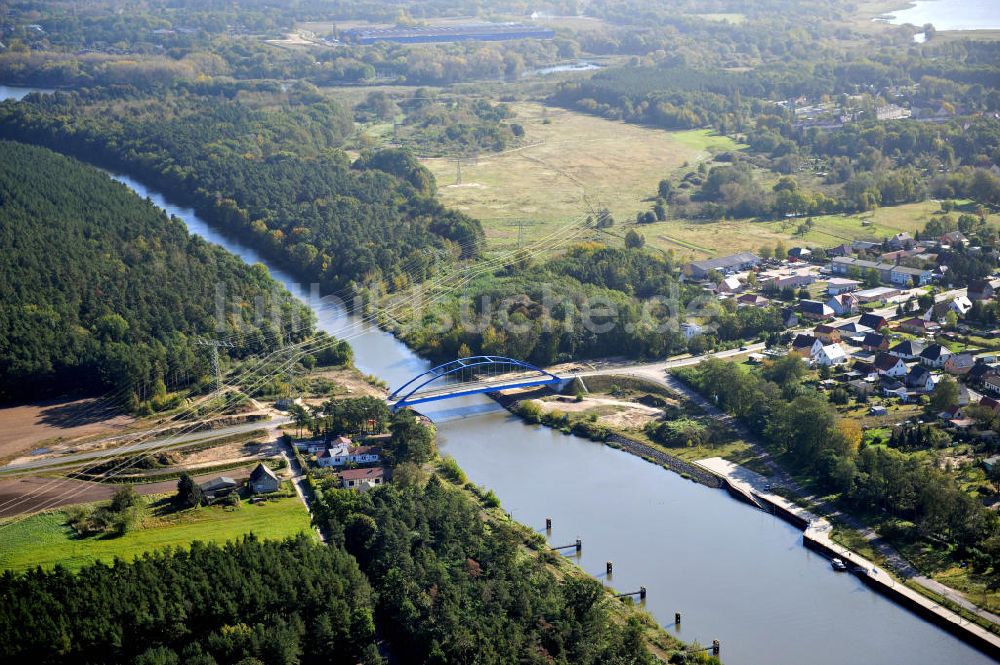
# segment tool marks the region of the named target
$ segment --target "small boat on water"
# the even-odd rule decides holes
[[[838,572],[846,571],[847,567],[845,563],[839,558],[832,558],[831,563],[832,569]]]

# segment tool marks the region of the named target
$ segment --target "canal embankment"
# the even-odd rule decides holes
[[[730,461],[717,457],[696,461],[696,465],[717,477],[732,494],[741,497],[803,530],[803,546],[830,558],[838,558],[868,587],[941,627],[995,659],[1000,659],[1000,637],[914,590],[871,561],[837,543],[831,538],[832,524],[827,520],[781,496],[768,491],[769,485],[765,477]]]

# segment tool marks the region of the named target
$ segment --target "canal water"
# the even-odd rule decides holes
[[[442,453],[453,455],[475,483],[494,489],[509,512],[520,522],[543,531],[546,516],[554,519],[550,542],[557,546],[583,539],[582,556],[569,555],[586,571],[623,592],[648,588],[647,610],[682,639],[707,644],[720,639],[724,662],[735,665],[896,665],[968,665],[992,662],[987,656],[865,587],[852,575],[834,573],[826,559],[802,547],[801,532],[781,520],[733,500],[724,491],[708,489],[626,453],[542,427],[526,425],[483,396],[423,405],[438,427]],[[358,368],[398,386],[429,365],[392,336],[370,326],[359,326],[365,333],[351,339]],[[186,223],[190,231],[222,246],[249,262],[268,265],[272,275],[297,295],[303,291],[291,275],[264,260],[254,249],[213,229],[192,210],[172,203],[127,175],[112,176]],[[318,310],[319,327],[335,335],[358,322],[343,311]],[[605,561],[614,560],[614,580],[604,580]],[[676,611],[683,613],[680,628],[672,626]]]

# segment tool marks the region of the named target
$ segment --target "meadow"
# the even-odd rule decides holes
[[[458,184],[456,162],[443,158],[421,160],[435,174],[442,202],[482,220],[491,249],[516,247],[520,225],[522,221],[524,242],[536,240],[597,208],[608,208],[617,221],[634,220],[635,214],[648,209],[659,181],[683,166],[709,159],[713,153],[737,149],[741,147],[730,139],[705,130],[670,132],[614,121],[534,103],[514,103],[515,121],[525,126],[527,146],[462,162],[462,181]]]
[[[2,523],[4,546],[0,551],[0,570],[22,571],[40,566],[45,569],[60,565],[70,570],[77,570],[96,561],[111,563],[116,557],[128,561],[146,552],[172,546],[185,546],[196,540],[221,543],[251,532],[262,539],[280,539],[302,532],[312,533],[309,516],[298,498],[280,498],[253,505],[244,500],[238,507],[211,506],[157,515],[150,508],[140,527],[120,537],[77,537],[68,525],[66,513],[60,510],[40,513],[8,525]]]

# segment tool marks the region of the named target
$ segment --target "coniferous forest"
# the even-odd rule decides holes
[[[134,408],[139,402],[163,396],[168,387],[188,385],[209,373],[205,357],[194,348],[194,337],[216,331],[215,288],[222,288],[230,301],[252,303],[261,298],[267,312],[277,306],[286,329],[253,321],[254,307],[245,308],[244,320],[229,320],[227,333],[238,333],[244,342],[234,353],[251,353],[305,336],[311,329],[311,314],[274,281],[262,266],[250,266],[231,253],[188,234],[182,222],[174,220],[98,170],[41,148],[5,141],[0,144],[0,401],[57,391],[123,390]]]

